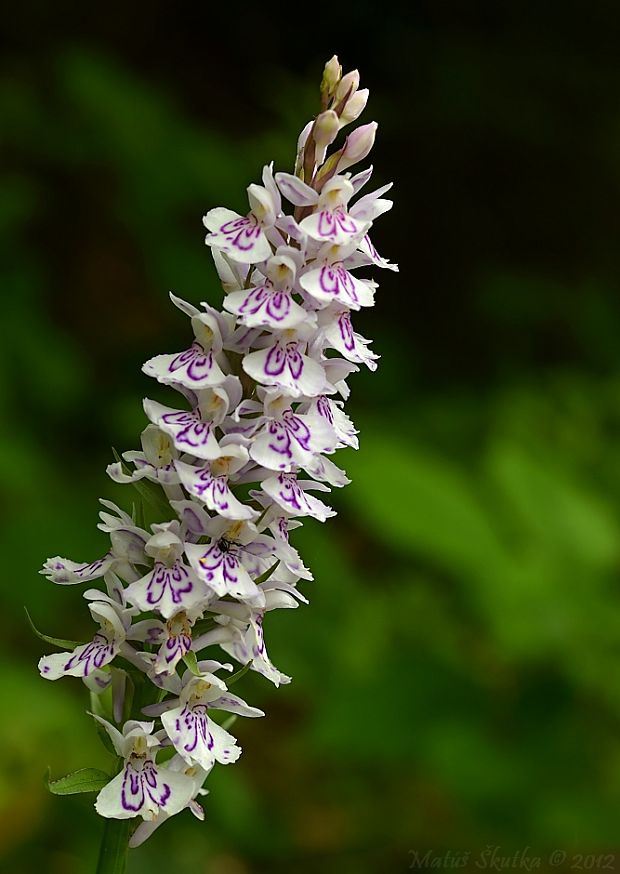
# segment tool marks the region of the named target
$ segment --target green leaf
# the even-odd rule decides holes
[[[196,653],[190,650],[183,656],[183,660],[188,668],[193,674],[197,676],[201,676],[201,672],[197,660]]]
[[[250,661],[236,672],[231,675],[226,681],[226,685],[229,687],[243,677],[247,673],[251,666],[252,661]]]
[[[157,693],[156,698],[154,703],[161,703],[165,698],[168,693],[166,689],[159,689]]]
[[[117,756],[117,752],[105,728],[101,724],[97,722],[95,728],[97,734],[107,752],[111,753],[112,755]]]
[[[236,714],[232,714],[223,722],[221,726],[224,730],[228,731],[232,727],[236,721],[238,717]]]
[[[268,580],[277,568],[280,563],[279,558],[271,567],[260,576],[253,581],[257,584],[255,585],[259,585]]]
[[[207,618],[196,622],[192,629],[192,635],[194,639],[198,638],[199,636],[216,627],[217,627],[217,623],[213,619]]]
[[[68,795],[99,791],[111,781],[111,776],[104,771],[94,768],[84,768],[53,781],[49,780],[49,771],[46,780],[48,789],[52,794],[59,795]]]
[[[90,709],[92,714],[100,716],[110,721],[112,717],[111,683],[101,695],[90,691]],[[108,733],[104,727],[98,720],[94,720],[97,734],[105,749],[114,756],[119,756]],[[109,695],[106,701],[104,698],[105,695]]]
[[[176,749],[172,746],[168,746],[170,747],[165,747],[157,752],[157,763],[161,765],[166,762],[173,758],[176,753]]]
[[[50,644],[64,650],[71,650],[80,645],[80,642],[71,640],[57,638],[46,635],[39,631],[34,624],[30,615],[26,607],[24,607],[28,623],[31,629],[37,637]]]

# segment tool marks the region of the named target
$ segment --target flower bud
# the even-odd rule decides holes
[[[318,147],[323,149],[330,145],[336,137],[340,127],[338,115],[332,110],[327,110],[318,115],[314,124],[313,133],[313,137]]]
[[[353,130],[346,139],[341,158],[338,163],[337,172],[341,172],[352,165],[366,158],[373,147],[377,128],[377,122],[372,122]]]
[[[306,125],[301,132],[298,139],[297,146],[297,153],[301,152],[305,146],[307,140],[313,125],[313,121],[311,119]]]
[[[303,166],[304,151],[308,137],[313,126],[314,122],[311,120],[306,125],[300,134],[298,139],[295,166],[295,175],[300,176],[302,172]]]
[[[369,89],[363,89],[355,92],[347,102],[340,116],[340,128],[356,120],[365,108],[369,94]]]
[[[335,54],[325,65],[320,89],[322,97],[329,98],[333,94],[342,76],[342,68]]]
[[[359,72],[357,70],[353,70],[340,79],[340,81],[336,89],[335,96],[336,102],[337,102],[343,99],[349,94],[353,95],[357,91],[360,80]]]

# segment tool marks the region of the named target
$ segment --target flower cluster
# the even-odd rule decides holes
[[[112,480],[135,485],[156,520],[147,525],[142,508],[130,515],[105,500],[98,527],[110,537],[109,551],[95,562],[81,563],[58,557],[47,560],[41,573],[58,585],[104,582],[105,588],[89,588],[84,595],[98,630],[91,641],[40,660],[41,676],[54,680],[66,675],[81,677],[91,691],[92,709],[119,759],[119,772],[100,790],[94,807],[104,818],[143,818],[131,839],[136,846],[163,820],[187,807],[202,818],[198,797],[212,765],[234,763],[242,751],[220,715],[255,717],[265,715],[230,691],[231,682],[246,669],[260,673],[276,686],[291,680],[270,661],[263,636],[263,620],[267,612],[308,603],[297,584],[313,577],[288,537],[305,516],[324,521],[335,512],[316,495],[350,482],[330,457],[339,447],[358,447],[357,431],[342,407],[349,394],[347,379],[362,364],[374,371],[377,357],[351,323],[351,313],[373,305],[377,283],[354,272],[368,266],[398,269],[378,255],[367,233],[375,219],[392,206],[383,196],[389,185],[353,200],[371,177],[372,167],[352,176],[347,169],[367,156],[374,142],[376,123],[361,125],[330,151],[339,131],[360,116],[368,97],[355,70],[344,76],[335,56],[325,67],[321,88],[322,112],[301,131],[294,174],[263,168],[262,183],[248,186],[249,212],[243,216],[223,207],[210,210],[204,218],[207,238],[225,294],[222,313],[203,302],[200,309],[171,294],[172,302],[189,319],[194,338],[186,350],[155,356],[142,366],[147,375],[177,391],[180,401],[169,406],[147,398],[143,405],[149,423],[141,434],[141,450],[127,452],[107,469]],[[204,656],[204,650],[215,646],[243,668],[225,681],[234,666]]]

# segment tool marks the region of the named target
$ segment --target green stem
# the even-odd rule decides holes
[[[130,820],[106,819],[105,822],[97,867],[96,874],[124,874],[126,868],[128,845],[130,833]]]

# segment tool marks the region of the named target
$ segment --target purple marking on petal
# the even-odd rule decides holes
[[[291,307],[291,299],[289,293],[282,291],[275,291],[270,297],[267,303],[266,308],[267,314],[275,321],[281,321],[287,317]]]
[[[83,676],[86,677],[96,669],[100,668],[112,660],[117,652],[118,647],[114,640],[110,641],[102,634],[96,634],[91,642],[85,645],[78,647],[74,653],[65,664],[63,670],[67,672],[79,666]]]
[[[280,489],[279,496],[283,502],[295,510],[301,510],[300,496],[303,493],[297,484],[295,475],[280,474],[278,478],[280,485]]]
[[[277,526],[280,536],[287,544],[289,541],[288,522],[287,518],[283,516],[278,519]]]
[[[181,633],[182,634],[171,634],[168,636],[160,650],[160,655],[162,652],[168,665],[176,664],[191,648],[192,641],[190,635]]]
[[[319,284],[322,290],[327,294],[331,294],[335,296],[339,296],[339,280],[337,272],[333,267],[326,265],[321,268],[319,276]]]
[[[179,733],[184,739],[183,750],[188,753],[192,753],[200,746],[206,745],[210,750],[213,746],[213,739],[207,728],[207,709],[205,705],[198,704],[193,707],[186,705],[176,722],[176,728]]]
[[[311,436],[311,432],[303,421],[290,410],[284,413],[283,419],[288,432],[299,444],[305,451],[311,451],[310,444]]]
[[[357,233],[359,229],[356,221],[343,210],[345,209],[341,208],[336,210],[334,214],[335,220],[340,227],[345,233],[353,235]]]
[[[268,444],[269,449],[292,460],[293,456],[291,449],[291,439],[285,424],[274,420],[270,422],[267,429],[271,439]],[[282,462],[282,467],[286,467],[286,462]]]
[[[227,543],[225,550],[222,550],[221,541],[212,545],[203,555],[199,560],[199,564],[205,574],[207,581],[212,581],[216,575],[221,575],[225,583],[232,583],[234,584],[238,582],[238,571],[240,563],[238,555],[238,548],[233,545]]]
[[[174,604],[178,604],[182,602],[184,594],[192,591],[193,587],[188,570],[183,564],[181,560],[177,560],[170,568],[160,562],[156,562],[147,589],[147,602],[151,605],[158,605],[168,590]]]
[[[270,350],[267,356],[264,366],[264,372],[269,376],[277,376],[283,373],[285,367],[287,362],[287,354],[282,348],[278,342]]]
[[[233,247],[243,251],[249,251],[254,248],[261,233],[261,229],[252,215],[244,218],[239,218],[225,223],[219,229],[220,233],[224,234],[227,240]]]
[[[230,500],[230,490],[228,486],[228,479],[227,475],[223,475],[215,477],[212,475],[210,467],[199,468],[196,474],[196,477],[189,488],[190,492],[208,504],[212,504],[214,509],[223,511],[228,509]]]
[[[302,354],[298,350],[298,343],[289,343],[286,347],[286,357],[289,370],[294,380],[297,380],[300,376],[304,367]]]
[[[337,297],[347,297],[354,303],[358,303],[358,298],[355,289],[355,283],[349,271],[340,265],[339,266],[333,265],[331,269],[324,267],[321,271],[321,277],[320,281],[321,287],[326,293],[330,293]],[[327,288],[323,281],[324,271],[330,271],[325,276],[326,283],[330,283]]]
[[[203,422],[197,412],[178,412],[165,414],[161,417],[161,421],[167,425],[176,426],[182,426],[180,430],[175,434],[175,442],[186,444],[191,447],[199,447],[204,445],[208,442],[211,432],[212,426],[212,422]]]
[[[168,366],[168,371],[173,374],[178,370],[183,369],[187,378],[196,381],[200,381],[208,376],[213,366],[213,356],[211,352],[206,353],[202,346],[196,340],[189,349],[182,352],[177,355]]]
[[[78,574],[89,573],[94,572],[100,569],[103,564],[105,557],[104,558],[94,561],[88,565],[84,565],[82,568],[76,569],[75,573]]]
[[[367,244],[369,251],[370,257],[374,260],[378,262],[382,260],[373,244],[372,243],[367,233],[363,238],[363,241]]]
[[[317,398],[316,404],[318,413],[330,423],[333,425],[334,419],[330,401],[325,395],[322,395]]]
[[[125,810],[138,813],[144,807],[148,796],[151,802],[157,807],[165,806],[171,794],[170,786],[164,782],[160,782],[158,769],[152,759],[147,759],[143,761],[138,760],[136,768],[131,759],[125,765],[121,794],[121,804]]]
[[[254,315],[262,308],[269,298],[269,294],[268,285],[251,288],[249,293],[239,308],[239,314],[247,314]]]
[[[78,579],[85,582],[94,579],[102,574],[105,569],[105,565],[109,562],[112,553],[108,553],[101,558],[90,563],[85,563],[72,569],[67,567],[65,563],[61,561],[56,562],[53,569],[58,572],[66,570],[67,574],[58,578],[60,580],[74,576]]]
[[[254,621],[256,639],[256,643],[253,647],[253,653],[255,657],[261,657],[265,652],[263,621],[263,614],[259,612]]]
[[[167,783],[162,784],[162,789],[161,794],[159,798],[159,806],[163,808],[166,804],[171,794],[171,789]]]
[[[145,797],[142,775],[142,771],[136,771],[128,761],[125,766],[122,786],[121,791],[121,803],[124,810],[137,812],[141,810],[144,805]]]
[[[211,352],[207,354],[196,354],[193,359],[189,364],[187,368],[187,377],[195,381],[199,381],[207,377],[213,366],[213,356]]]
[[[349,352],[355,349],[355,340],[350,318],[348,313],[343,313],[338,320],[339,330],[345,347]]]
[[[168,367],[169,372],[173,373],[178,369],[185,366],[192,358],[194,354],[194,348],[193,346],[188,349],[178,354],[171,362]]]
[[[319,279],[319,284],[321,288],[326,294],[330,294],[336,297],[348,297],[352,302],[357,303],[358,299],[355,289],[355,285],[352,276],[346,269],[341,266],[333,265],[327,265],[321,268]]]
[[[336,227],[333,215],[331,211],[324,210],[320,212],[318,226],[318,234],[323,237],[333,237],[336,233]]]

